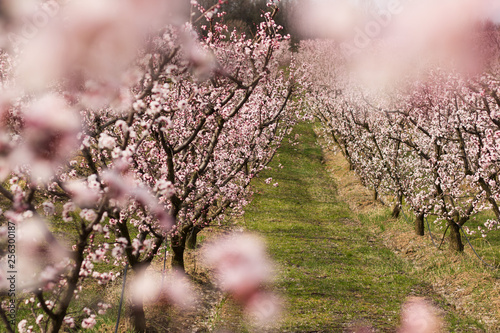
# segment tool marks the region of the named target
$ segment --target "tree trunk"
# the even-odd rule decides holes
[[[134,297],[133,302],[131,302],[129,307],[131,320],[134,328],[134,332],[142,333],[147,331],[145,311],[144,310],[144,301],[142,296],[136,295],[139,297]],[[130,265],[131,270],[137,275],[143,273],[149,267],[150,263],[146,262],[136,262],[132,265]],[[123,282],[127,284],[127,279]],[[126,277],[124,275],[124,280]]]
[[[58,316],[59,317],[55,319],[50,322],[47,332],[50,333],[56,333],[60,331],[63,323],[63,319],[65,319]]]
[[[425,232],[424,218],[424,214],[422,213],[418,213],[415,219],[415,230],[416,234],[420,236],[424,236]]]
[[[403,200],[403,198],[401,194],[398,194],[397,196],[395,205],[392,212],[392,217],[394,218],[398,218],[401,212]]]
[[[144,306],[142,297],[140,297],[140,299],[134,301],[131,305],[131,314],[133,322],[134,330],[136,332],[137,332],[141,333],[146,332],[146,319],[144,310]]]
[[[453,222],[449,222],[450,224],[450,233],[449,237],[450,241],[450,249],[457,252],[461,252],[464,250],[464,246],[462,242],[459,225]]]
[[[394,206],[391,215],[394,218],[398,218],[401,211],[401,206],[398,201]]]
[[[373,191],[373,200],[376,201],[378,200],[378,192],[375,188]]]
[[[197,244],[197,236],[201,229],[197,227],[193,227],[187,234],[186,244],[186,248],[189,249],[195,249]]]
[[[173,237],[172,236],[171,246],[173,253],[172,259],[171,263],[173,268],[180,270],[183,272],[185,271],[184,260],[184,255],[186,239],[186,235],[182,234],[179,234]]]

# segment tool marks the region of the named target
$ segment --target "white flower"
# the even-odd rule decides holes
[[[139,100],[135,102],[134,101],[133,106],[134,110],[139,112],[140,111],[141,111],[146,108],[146,104],[141,100]]]
[[[63,219],[65,222],[69,222],[73,220],[70,214],[69,213],[74,211],[75,210],[75,206],[73,202],[67,202],[63,207],[63,214],[62,212]]]

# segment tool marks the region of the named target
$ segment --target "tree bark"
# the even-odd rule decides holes
[[[174,268],[183,271],[181,272],[185,272],[184,259],[184,255],[186,239],[186,235],[184,234],[179,234],[173,237],[172,238],[171,247],[173,252],[172,261],[171,259],[172,268]]]
[[[398,218],[401,212],[403,200],[403,198],[401,194],[398,194],[396,200],[396,202],[393,209],[392,213],[392,217],[394,218]]]
[[[424,236],[425,232],[424,218],[424,214],[422,213],[418,213],[415,219],[415,230],[416,234],[420,236]]]
[[[463,252],[464,248],[464,246],[462,242],[460,231],[460,227],[454,222],[449,222],[450,229],[450,233],[449,237],[450,241],[450,249],[453,251],[459,252]]]
[[[144,309],[144,305],[142,297],[140,297],[140,299],[134,301],[131,305],[131,315],[133,320],[134,330],[136,332],[137,332],[141,333],[146,332],[146,319]]]
[[[378,192],[375,188],[373,191],[373,200],[376,201],[378,200]]]
[[[398,218],[400,214],[401,210],[401,206],[398,201],[394,206],[392,211],[391,216],[394,218]]]
[[[195,249],[197,244],[197,236],[201,229],[197,227],[193,227],[187,234],[186,243],[186,248],[189,249]]]

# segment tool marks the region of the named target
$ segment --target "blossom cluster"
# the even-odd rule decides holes
[[[22,43],[10,43],[8,38],[2,39],[0,58],[1,87],[0,106],[0,142],[1,246],[7,246],[6,224],[15,223],[18,235],[18,298],[37,299],[24,304],[34,316],[22,319],[19,329],[57,332],[65,327],[89,329],[95,326],[108,307],[84,303],[87,286],[102,288],[116,280],[127,263],[135,273],[137,291],[159,278],[145,272],[167,243],[173,250],[173,265],[182,270],[184,249],[189,238],[213,223],[228,223],[231,215],[240,214],[250,199],[250,182],[271,160],[284,137],[299,118],[300,91],[302,79],[288,52],[288,36],[283,36],[274,20],[278,8],[271,2],[253,38],[228,29],[216,7],[206,9],[192,1],[190,6],[181,1],[138,0],[75,0],[57,7],[50,20]],[[166,286],[149,291],[149,298],[184,307],[192,306],[191,288],[181,273],[166,278]],[[33,1],[34,6],[20,9],[13,0],[1,5],[0,23],[6,34],[19,34],[25,29],[24,22],[46,6],[44,2]],[[143,297],[132,297],[131,312],[136,330],[144,331]],[[5,287],[7,267],[0,268],[0,286]],[[208,22],[199,30],[190,23],[199,19]],[[285,69],[282,59],[289,59]],[[117,268],[110,271],[109,263]]]

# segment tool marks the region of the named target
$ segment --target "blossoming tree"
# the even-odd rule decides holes
[[[172,265],[183,268],[183,252],[188,240],[193,241],[200,230],[214,222],[223,222],[226,215],[241,212],[249,197],[249,183],[271,160],[285,135],[299,116],[292,109],[292,96],[301,80],[294,73],[294,65],[281,61],[287,56],[285,39],[273,19],[277,9],[271,3],[253,39],[229,30],[221,21],[224,13],[217,13],[218,5],[207,9],[191,1],[191,16],[182,16],[190,11],[179,1],[129,1],[75,1],[59,11],[33,39],[5,45],[2,55],[2,100],[0,112],[0,164],[3,237],[11,230],[16,230],[16,293],[22,311],[31,313],[19,323],[18,329],[31,331],[36,324],[41,331],[57,332],[63,328],[92,328],[96,323],[96,316],[105,313],[110,306],[104,302],[85,306],[86,288],[92,285],[105,286],[120,274],[109,265],[120,268],[127,264],[141,277],[168,240],[174,252]],[[24,12],[13,2],[6,2],[2,24],[12,33],[24,28],[21,23],[34,12]],[[138,295],[130,305],[136,331],[145,331],[144,295]],[[180,297],[173,281],[157,292],[173,303]],[[15,331],[7,317],[8,302],[4,301],[1,316],[8,331]],[[189,22],[206,20],[201,38]],[[1,290],[9,290],[4,269],[0,276]]]

